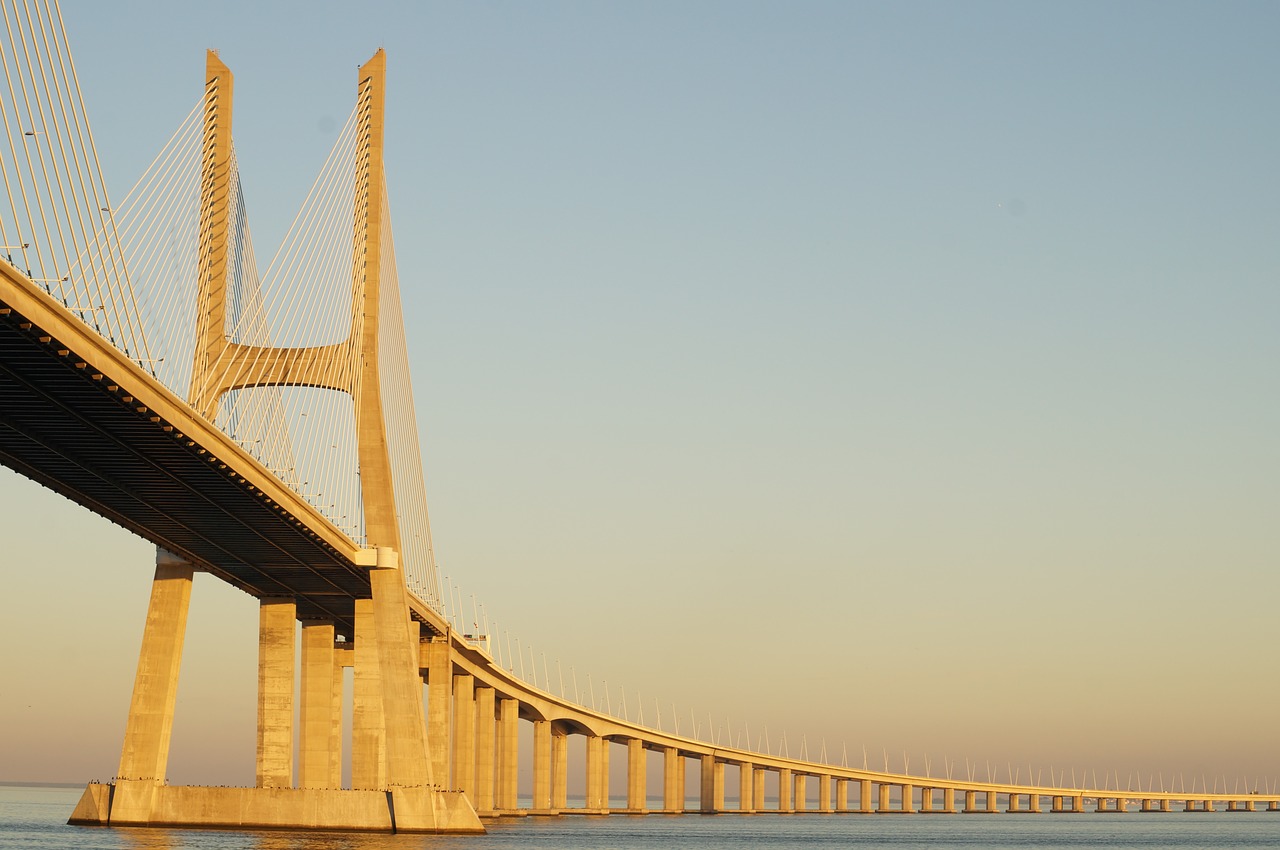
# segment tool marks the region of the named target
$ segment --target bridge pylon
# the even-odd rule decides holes
[[[401,539],[379,371],[379,316],[384,220],[383,138],[385,54],[380,49],[358,72],[355,134],[350,329],[344,340],[324,345],[284,347],[245,344],[228,337],[227,321],[233,163],[231,135],[234,76],[213,50],[207,54],[202,136],[195,345],[188,401],[195,412],[213,424],[225,393],[257,387],[309,387],[345,392],[353,396],[366,548],[359,565],[368,569],[369,596],[355,600],[354,641],[336,641],[333,620],[302,620],[301,658],[295,657],[298,609],[294,597],[265,595],[260,598],[258,719],[255,788],[169,787],[166,770],[192,577],[201,566],[160,549],[118,775],[111,785],[90,785],[72,816],[72,823],[392,830],[426,832],[484,832],[472,804],[462,792],[448,790],[448,731],[429,742],[428,710],[424,705],[420,624],[412,619],[407,584],[399,563]],[[343,668],[353,666],[352,788],[343,790],[341,745]],[[443,672],[433,677],[433,720],[450,688],[438,682],[450,674],[447,655]],[[294,721],[295,699],[299,701],[296,755]],[[301,686],[295,695],[295,672],[301,666]]]

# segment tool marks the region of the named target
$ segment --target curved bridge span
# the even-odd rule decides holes
[[[253,267],[231,139],[232,72],[210,53],[203,98],[189,122],[195,192],[190,263],[174,265],[188,303],[159,311],[174,326],[190,325],[190,334],[164,351],[145,332],[173,330],[137,309],[110,205],[90,187],[79,196],[32,174],[5,174],[22,191],[47,199],[50,213],[0,209],[7,251],[0,268],[0,462],[156,544],[155,575],[118,772],[108,784],[90,784],[71,818],[81,824],[299,828],[482,833],[482,817],[584,813],[948,813],[1127,811],[1280,811],[1280,795],[1025,785],[870,771],[721,746],[621,719],[548,692],[503,669],[487,651],[485,637],[459,634],[442,614],[424,502],[412,485],[417,447],[403,343],[382,158],[384,56],[379,51],[358,73],[356,106],[334,158],[351,166],[332,170],[338,232],[324,232],[322,242],[350,246],[335,268],[337,310],[321,340],[280,332],[307,310],[287,285],[280,300],[293,314],[275,315]],[[192,577],[206,571],[260,600],[256,784],[248,789],[168,785],[168,756]],[[344,673],[352,667],[350,785],[343,784]],[[626,750],[625,806],[613,806],[609,760],[615,744]],[[532,786],[519,788],[521,723],[532,724]],[[50,145],[56,126],[27,130],[5,118],[23,145]],[[312,432],[322,393],[340,398],[318,439]],[[569,806],[569,776],[585,775],[584,804]],[[648,791],[660,785],[648,769],[653,753],[661,754],[661,806]],[[306,455],[312,445],[347,458],[327,466]],[[55,27],[13,6],[17,27]],[[570,736],[584,738],[584,764],[570,765]],[[62,53],[30,59],[52,73],[62,66]],[[65,236],[97,218],[82,246]],[[303,477],[307,472],[339,496],[320,496]],[[178,361],[181,384],[157,364]],[[695,771],[697,805],[686,803]],[[297,407],[295,393],[305,392],[312,407]]]

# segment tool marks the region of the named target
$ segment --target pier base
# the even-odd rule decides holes
[[[282,829],[477,834],[486,832],[465,794],[421,788],[396,788],[389,791],[276,788],[241,788],[155,785],[151,806],[144,820],[133,811],[127,821],[112,818],[112,805],[116,792],[116,785],[90,783],[67,823],[75,825],[94,826],[148,826],[247,829]]]

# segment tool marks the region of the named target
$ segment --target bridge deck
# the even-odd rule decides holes
[[[0,261],[0,462],[256,596],[296,596],[299,618],[334,619],[339,633],[353,635],[354,598],[369,596],[368,574],[355,564],[356,545],[228,438],[15,269]]]

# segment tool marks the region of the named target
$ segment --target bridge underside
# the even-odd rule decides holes
[[[369,576],[352,559],[265,493],[251,459],[233,447],[219,458],[209,439],[192,439],[187,431],[215,429],[199,420],[173,422],[159,414],[168,407],[162,386],[139,380],[138,370],[95,361],[91,330],[59,316],[47,296],[6,267],[0,272],[0,462],[189,561],[256,597],[289,596],[296,598],[299,619],[332,619],[339,634],[354,634],[354,599],[369,597]]]

